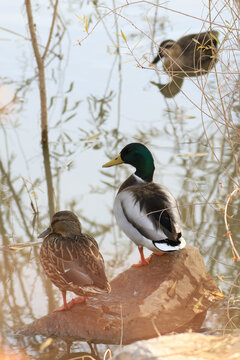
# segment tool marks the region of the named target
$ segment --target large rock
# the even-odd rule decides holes
[[[119,350],[115,354],[112,360],[168,360],[172,359],[177,360],[240,360],[240,335],[236,336],[229,335],[223,336],[214,336],[192,333],[186,333],[182,334],[164,336],[145,341],[138,341]]]
[[[146,339],[173,332],[182,332],[189,329],[198,330],[204,319],[207,309],[215,300],[218,289],[215,282],[206,270],[201,256],[198,249],[188,245],[185,249],[160,256],[154,255],[149,265],[138,268],[131,268],[118,275],[111,283],[112,290],[110,295],[102,295],[92,298],[85,304],[74,305],[71,310],[58,313],[52,313],[35,321],[21,329],[20,333],[26,335],[42,334],[51,337],[71,337],[99,343],[114,344],[127,344],[142,339]]]

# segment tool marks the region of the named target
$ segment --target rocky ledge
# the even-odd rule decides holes
[[[25,335],[33,335],[40,334],[49,337],[68,337],[91,341],[96,343],[115,344],[128,344],[138,340],[152,338],[173,332],[182,332],[190,329],[196,331],[200,329],[208,308],[217,298],[218,289],[216,284],[206,269],[199,251],[196,247],[188,246],[184,250],[159,256],[154,255],[149,265],[138,268],[131,268],[121,273],[111,281],[112,292],[108,295],[100,295],[89,299],[86,304],[77,304],[70,310],[57,313],[52,313],[37,320],[21,329],[19,333]]]
[[[112,360],[168,360],[170,359],[179,360],[235,360],[240,359],[240,335],[236,336],[229,335],[221,336],[212,336],[194,333],[187,333],[183,334],[163,336],[153,339],[145,341],[139,341],[127,346],[122,349],[117,350]]]

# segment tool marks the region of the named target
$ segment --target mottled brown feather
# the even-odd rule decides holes
[[[56,219],[59,219],[61,231],[64,227],[61,221],[64,221],[66,230],[69,223],[68,218],[76,222],[76,219],[71,218],[71,214],[69,211],[64,219],[63,212],[60,212],[61,216],[57,217],[58,212],[54,216],[52,223],[51,233],[44,239],[40,252],[40,260],[44,270],[51,281],[62,291],[71,291],[78,295],[83,296],[104,292],[110,292],[110,286],[106,277],[103,258],[99,251],[98,245],[95,239],[90,235],[81,233],[80,229],[76,235],[71,234],[63,236],[55,232],[58,225]]]

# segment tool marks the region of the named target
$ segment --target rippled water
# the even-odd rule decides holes
[[[238,275],[237,263],[232,262],[232,253],[224,221],[224,208],[229,195],[239,181],[239,170],[237,165],[239,136],[238,34],[236,13],[223,2],[217,2],[211,13],[213,28],[219,31],[220,48],[219,61],[211,73],[203,77],[185,79],[180,92],[173,99],[165,98],[151,82],[163,83],[170,81],[159,63],[157,70],[148,66],[159,43],[168,38],[176,39],[186,34],[208,29],[208,5],[198,2],[192,7],[192,0],[171,1],[158,8],[145,1],[127,6],[125,1],[107,2],[109,8],[93,5],[92,1],[61,1],[49,53],[46,59],[46,71],[49,123],[49,140],[56,209],[71,209],[79,215],[85,232],[93,233],[100,245],[110,279],[137,260],[137,248],[118,230],[112,215],[112,203],[118,185],[134,170],[127,166],[102,170],[102,165],[128,142],[141,141],[148,145],[155,158],[155,181],[167,185],[179,202],[184,226],[184,236],[189,244],[199,247],[209,272],[218,280],[219,286],[237,302],[237,293]],[[36,66],[30,41],[24,2],[0,2],[1,35],[0,140],[0,197],[0,230],[2,247],[37,240],[37,235],[49,225],[48,201],[41,145],[40,105]],[[61,301],[61,294],[45,277],[39,263],[39,245],[17,251],[1,250],[0,291],[1,346],[14,354],[21,352],[31,359],[71,358],[66,355],[68,347],[62,340],[55,340],[47,353],[38,351],[43,338],[28,339],[12,335],[16,329],[52,311]],[[52,16],[52,7],[33,3],[33,9],[39,44],[46,45]],[[210,330],[237,327],[237,319],[228,322],[225,306],[220,312],[211,313],[205,325]],[[236,196],[230,203],[228,220],[236,247],[239,248],[239,200]],[[96,346],[75,342],[71,347],[72,353],[91,352],[96,357]],[[84,15],[89,20],[89,36],[84,29]],[[112,12],[108,10],[121,6],[125,7]],[[110,13],[100,21],[100,15]],[[101,346],[100,353],[105,352],[105,346]]]

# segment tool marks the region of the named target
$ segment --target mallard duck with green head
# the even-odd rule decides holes
[[[91,236],[82,232],[80,223],[77,216],[72,211],[58,211],[53,217],[50,227],[38,236],[44,239],[40,252],[40,260],[46,274],[53,283],[56,286],[61,290],[63,298],[63,306],[55,311],[60,311],[70,309],[76,303],[87,302],[87,296],[92,296],[96,294],[109,293],[111,289],[106,276],[103,257],[99,251],[98,245],[95,239]],[[73,292],[80,297],[72,299],[68,304],[66,300],[66,291]]]
[[[166,72],[170,73],[170,75],[183,74],[190,76],[200,75],[201,73],[209,71],[217,60],[218,32],[214,30],[210,32],[205,32],[187,35],[181,38],[176,41],[172,40],[165,40],[160,44],[157,56],[154,59],[150,65],[152,66],[158,63],[159,60],[164,57],[163,65]]]
[[[103,165],[103,167],[108,167],[124,163],[129,164],[135,167],[136,171],[121,185],[114,202],[114,212],[118,225],[124,232],[138,247],[141,258],[140,263],[132,266],[140,266],[148,264],[151,258],[145,258],[143,252],[143,247],[147,248],[156,254],[160,255],[167,252],[179,250],[185,247],[186,243],[182,235],[182,231],[180,223],[180,218],[176,201],[169,191],[163,186],[153,182],[153,175],[155,170],[153,156],[146,146],[140,143],[131,143],[124,147],[117,157]]]

